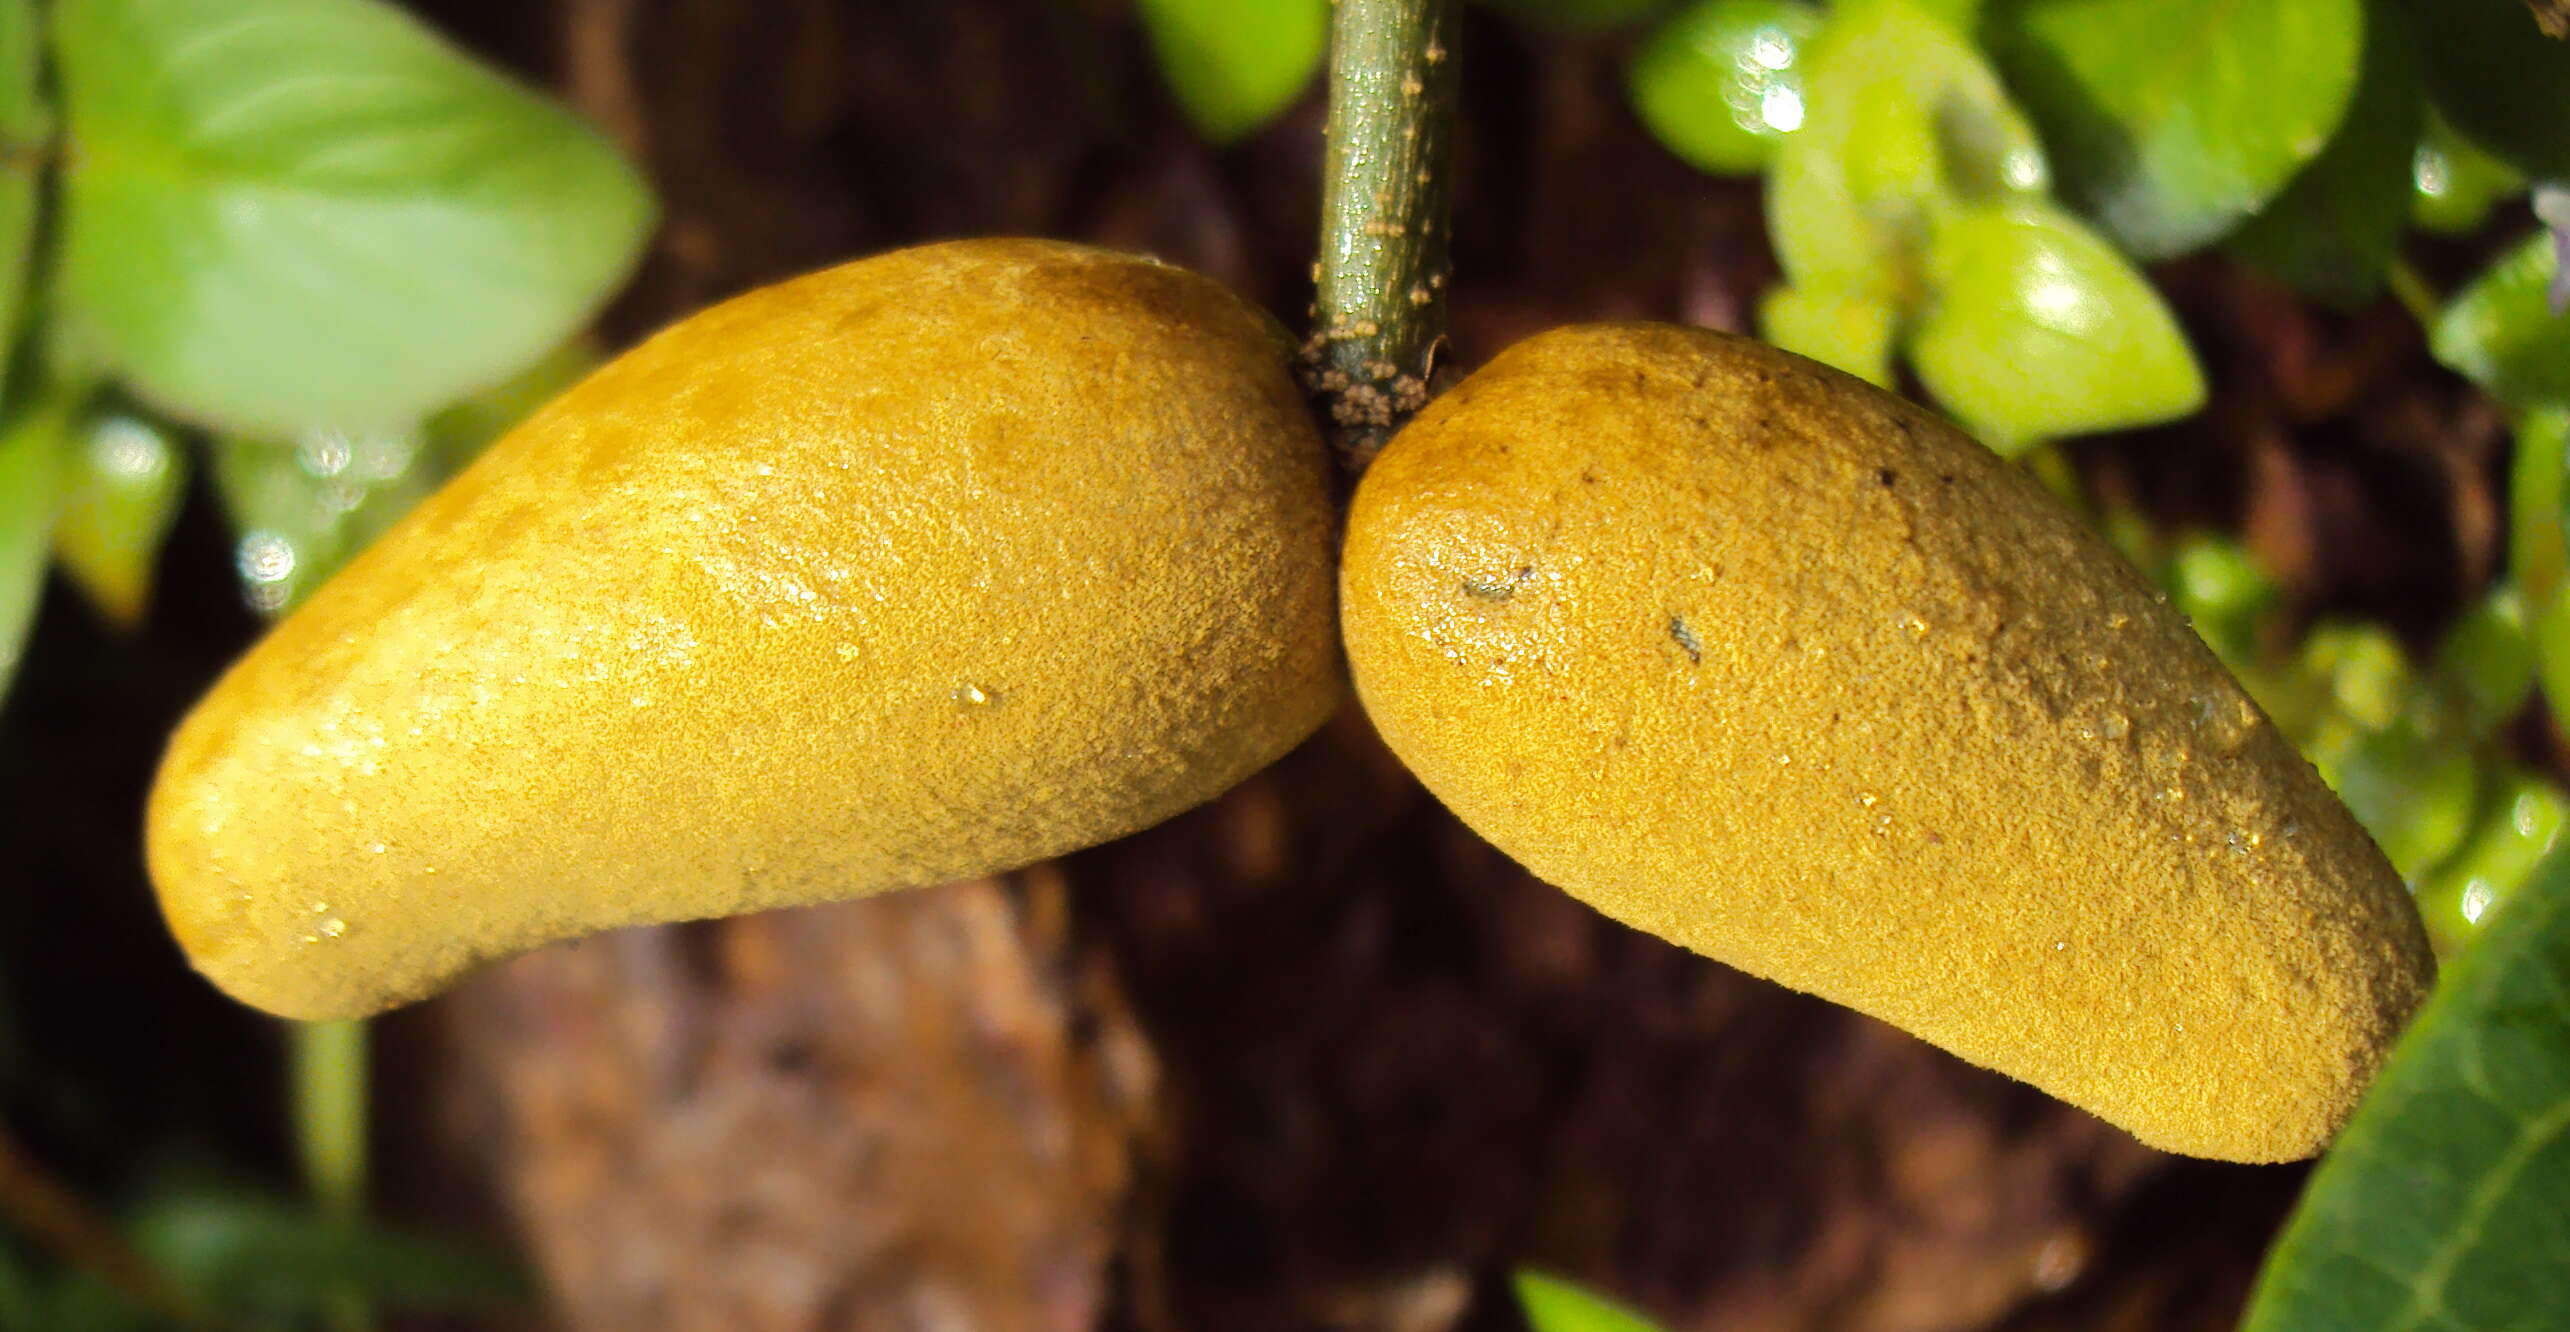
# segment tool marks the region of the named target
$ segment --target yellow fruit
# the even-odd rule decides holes
[[[1132,257],[1042,241],[973,241],[891,253],[751,293],[689,318],[593,374],[501,441],[257,644],[180,727],[149,810],[149,861],[171,929],[203,973],[244,1001],[296,1018],[356,1016],[428,994],[482,961],[616,925],[742,913],[993,872],[1126,834],[1208,799],[1292,747],[1331,712],[1344,689],[1333,638],[1328,460],[1289,377],[1283,331],[1207,278]]]
[[[1431,406],[1372,464],[1351,510],[1342,577],[1343,632],[1359,695],[1385,740],[1464,821],[1537,874],[1623,921],[1753,972],[1884,1018],[1970,1059],[2038,1085],[2172,1151],[2250,1162],[2307,1157],[2332,1137],[2433,974],[2427,942],[2399,879],[2337,800],[2146,582],[2028,478],[1935,417],[1800,357],[1710,332],[1628,324],[1563,330],[1521,343]]]

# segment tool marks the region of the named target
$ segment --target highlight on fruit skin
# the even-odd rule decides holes
[[[1861,1010],[2077,1104],[2169,1151],[2248,1162],[2306,1158],[2330,1141],[2433,977],[2428,942],[2400,879],[2343,807],[2150,585],[2035,482],[1934,416],[1844,374],[1744,339],[1660,325],[1564,328],[1520,343],[1428,407],[1377,458],[1356,492],[1342,559],[1342,628],[1358,695],[1385,741],[1464,822],[1540,876],[1620,920],[1757,974]]]
[[[595,372],[500,441],[256,644],[178,728],[149,801],[147,858],[169,925],[200,971],[244,1002],[299,1019],[358,1016],[429,994],[485,960],[614,926],[749,912],[996,872],[1127,834],[1211,798],[1299,743],[1344,696],[1332,607],[1332,514],[1325,449],[1290,378],[1283,330],[1208,278],[1131,256],[1053,242],[985,239],[893,252],[752,292],[688,318]]]

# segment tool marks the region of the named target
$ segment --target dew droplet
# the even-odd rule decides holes
[[[2468,882],[2461,896],[2460,911],[2467,923],[2477,924],[2493,902],[2495,895],[2492,885],[2486,880],[2476,878]]]
[[[322,937],[335,939],[344,936],[348,927],[343,919],[333,917],[322,922],[318,928],[319,933]]]
[[[969,706],[988,706],[993,700],[992,695],[978,684],[967,683],[958,687],[953,694],[955,700]]]
[[[2125,714],[2118,712],[2108,712],[2100,719],[2098,730],[2101,736],[2109,740],[2122,740],[2130,734],[2131,728],[2130,720]]]
[[[1874,793],[1866,792],[1859,795],[1858,800],[1861,805],[1868,808],[1875,806],[1878,802],[1878,798]]]
[[[310,906],[311,913],[318,915],[326,915],[330,910],[330,904],[325,901],[315,901]]]

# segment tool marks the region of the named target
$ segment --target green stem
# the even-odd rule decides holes
[[[351,1225],[361,1220],[365,1211],[368,1170],[368,1026],[364,1020],[294,1024],[291,1037],[292,1090],[299,1160],[310,1192],[327,1216]],[[332,1323],[337,1332],[366,1332],[374,1324],[361,1291],[342,1291],[332,1302]]]
[[[1334,0],[1321,248],[1316,270],[1318,327],[1306,352],[1311,387],[1326,401],[1346,465],[1357,471],[1429,396],[1435,360],[1444,342],[1451,188],[1450,147],[1456,88],[1456,32],[1461,0]]]

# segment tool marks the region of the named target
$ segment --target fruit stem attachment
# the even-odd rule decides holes
[[[1304,350],[1307,386],[1327,407],[1344,464],[1357,472],[1428,398],[1436,359],[1444,343],[1451,185],[1450,153],[1456,88],[1456,36],[1461,0],[1333,0],[1321,253],[1315,267],[1317,326]]]

